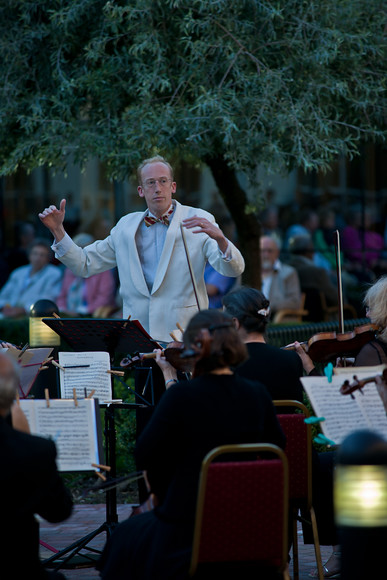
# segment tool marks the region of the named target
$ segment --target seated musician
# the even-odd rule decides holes
[[[72,508],[72,499],[65,487],[56,467],[56,448],[52,441],[25,433],[11,426],[9,419],[10,409],[15,398],[18,383],[17,370],[12,360],[6,354],[0,353],[0,459],[2,468],[0,478],[0,492],[3,499],[2,510],[3,539],[0,544],[1,577],[18,579],[31,578],[43,580],[64,578],[63,574],[45,571],[39,559],[39,525],[33,514],[37,514],[50,522],[59,522],[70,516]]]
[[[158,354],[158,361],[163,373],[167,388],[137,443],[136,454],[139,465],[147,471],[151,492],[157,496],[158,505],[153,510],[131,518],[117,526],[107,543],[98,566],[104,579],[159,580],[187,578],[190,559],[199,472],[203,458],[212,449],[225,443],[270,442],[284,447],[285,437],[277,420],[271,400],[264,386],[241,377],[230,370],[246,358],[246,349],[237,332],[230,316],[216,309],[199,311],[190,321],[184,335],[184,343],[187,348],[200,348],[199,343],[204,344],[203,328],[209,333],[208,350],[195,364],[194,377],[191,381],[177,382],[175,369]]]
[[[264,334],[269,318],[269,302],[261,292],[253,288],[240,287],[226,295],[223,299],[224,310],[232,316],[240,336],[246,344],[249,355],[249,359],[236,368],[235,372],[244,377],[262,382],[267,388],[273,400],[292,399],[303,402],[303,391],[300,378],[303,374],[301,358],[294,352],[281,349],[266,343]],[[336,531],[333,519],[333,453],[326,453],[318,454],[314,452],[312,456],[313,488],[314,505],[318,522],[320,545],[333,545],[333,552],[328,561],[323,565],[324,577],[333,578],[340,570],[340,548],[337,542]],[[313,540],[305,527],[304,532],[304,543],[313,543]],[[311,572],[310,577],[317,577],[317,569]],[[314,369],[313,362],[308,372]]]
[[[302,363],[295,352],[287,351],[266,343],[265,332],[270,316],[270,302],[266,298],[263,293],[256,289],[240,286],[223,297],[223,305],[225,312],[231,315],[236,326],[238,334],[246,345],[249,358],[236,368],[236,373],[248,379],[262,382],[267,388],[273,400],[288,399],[303,401],[303,390],[300,378],[303,374]]]

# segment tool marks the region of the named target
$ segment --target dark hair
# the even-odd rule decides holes
[[[238,320],[240,324],[248,333],[257,332],[264,334],[267,325],[269,321],[269,315],[258,312],[269,309],[270,301],[265,297],[263,293],[254,288],[245,287],[241,286],[230,292],[223,297],[222,302],[227,312]]]
[[[45,247],[47,250],[50,257],[51,257],[52,251],[50,241],[46,238],[36,238],[29,244],[28,249],[28,253],[30,253],[33,248],[38,246],[41,247]]]
[[[209,355],[202,358],[195,364],[195,376],[218,369],[230,366],[234,367],[246,360],[247,356],[247,351],[245,346],[238,334],[231,316],[217,309],[210,309],[198,312],[190,321],[184,333],[184,343],[186,348],[196,347],[201,340],[201,331],[206,328],[209,332],[211,338]]]

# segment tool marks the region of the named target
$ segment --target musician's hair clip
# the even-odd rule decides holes
[[[267,317],[270,313],[270,307],[266,308],[263,308],[257,311],[258,314],[262,316]]]

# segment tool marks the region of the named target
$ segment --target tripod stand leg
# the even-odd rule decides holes
[[[92,567],[95,563],[95,558],[93,558],[88,554],[78,554],[83,549],[85,549],[92,553],[100,555],[103,552],[94,548],[88,547],[87,544],[92,541],[95,537],[101,533],[106,532],[108,536],[112,533],[113,526],[109,526],[105,521],[100,527],[63,549],[57,552],[57,553],[43,561],[43,566],[53,568],[57,570],[66,566],[71,568],[71,560],[78,555],[83,559],[83,562],[77,562],[78,565],[82,564],[85,565],[90,564]],[[57,565],[54,564],[58,561]]]

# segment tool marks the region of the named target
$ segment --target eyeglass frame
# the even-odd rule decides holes
[[[161,188],[166,187],[168,183],[172,185],[173,180],[171,178],[161,177],[157,179],[151,178],[147,180],[142,184],[144,188],[149,190],[154,188],[156,186],[156,182],[158,182]],[[165,180],[165,183],[162,183],[162,180]],[[151,184],[148,183],[151,182],[155,182]]]

